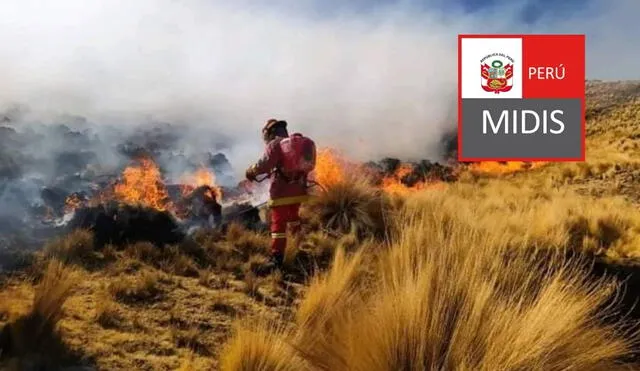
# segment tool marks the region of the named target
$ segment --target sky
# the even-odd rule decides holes
[[[84,115],[97,121],[128,125],[140,118],[189,123],[194,129],[190,137],[201,137],[199,128],[222,132],[239,140],[231,156],[239,168],[250,163],[260,151],[259,127],[269,117],[285,118],[297,130],[362,160],[391,156],[409,159],[437,158],[442,135],[456,126],[457,33],[586,33],[588,79],[639,79],[640,29],[637,20],[640,8],[639,0],[524,0],[502,1],[458,0],[268,0],[57,0],[5,0],[0,3],[0,108],[18,103],[37,111]]]
[[[281,9],[293,9],[301,15],[328,19],[347,14],[354,17],[386,11],[390,9],[410,14],[416,19],[440,14],[445,25],[451,18],[467,18],[471,27],[467,27],[451,22],[450,30],[452,35],[456,33],[480,33],[497,29],[505,33],[572,33],[585,34],[587,38],[587,78],[612,80],[623,79],[640,79],[640,73],[635,67],[640,60],[640,54],[636,53],[636,41],[640,36],[640,25],[635,14],[640,14],[640,1],[634,0],[520,0],[510,1],[488,0],[355,0],[347,1],[333,0],[317,1],[301,0],[292,8],[292,1],[275,1],[275,7]],[[608,55],[614,56],[613,66],[609,63]]]

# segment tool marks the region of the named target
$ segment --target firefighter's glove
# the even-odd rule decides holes
[[[252,182],[257,180],[257,176],[256,175],[253,167],[251,167],[246,170],[245,176],[247,180],[252,181]]]

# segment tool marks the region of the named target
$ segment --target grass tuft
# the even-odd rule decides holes
[[[303,211],[303,215],[310,219],[310,223],[332,233],[344,234],[355,233],[358,237],[373,236],[381,238],[385,236],[387,232],[389,213],[391,208],[389,200],[381,191],[371,186],[365,179],[355,178],[349,178],[331,185],[316,195]]]
[[[438,370],[445,369],[468,370],[520,370],[529,369],[562,370],[572,368],[583,370],[625,370],[622,360],[631,353],[639,337],[621,322],[604,324],[602,309],[615,287],[610,280],[592,281],[575,261],[551,256],[554,269],[547,269],[533,258],[527,247],[513,245],[508,224],[485,229],[470,224],[467,213],[448,214],[444,208],[427,208],[423,205],[415,209],[409,208],[400,221],[403,227],[386,250],[381,252],[372,271],[367,271],[362,252],[347,256],[343,249],[337,249],[331,270],[313,280],[297,311],[294,331],[260,349],[259,359],[269,359],[272,364],[292,356],[283,351],[283,344],[291,344],[297,356],[313,369],[348,370]],[[242,339],[231,342],[246,341],[251,335],[241,334]],[[264,337],[263,332],[251,336]],[[230,352],[239,352],[232,347]]]
[[[89,262],[93,256],[94,252],[94,240],[93,233],[87,230],[77,229],[68,234],[68,235],[56,238],[44,246],[45,258],[54,258],[65,263],[76,263],[80,264]]]
[[[72,293],[78,274],[76,270],[67,266],[60,261],[54,259],[49,262],[40,281],[36,287],[32,306],[28,313],[19,316],[11,320],[0,332],[0,346],[2,357],[12,359],[19,369],[28,368],[39,368],[55,367],[65,362],[66,358],[71,356],[58,331],[58,324],[63,316],[63,306]]]

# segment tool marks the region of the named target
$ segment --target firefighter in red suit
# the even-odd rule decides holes
[[[283,152],[283,141],[290,142],[286,121],[270,119],[265,124],[262,130],[263,139],[266,145],[265,153],[256,163],[248,168],[246,172],[246,178],[251,181],[255,181],[260,174],[269,174],[271,180],[268,205],[271,212],[271,221],[270,225],[271,237],[271,247],[272,265],[276,268],[282,268],[287,241],[287,231],[297,240],[300,229],[299,209],[302,203],[308,200],[307,179],[307,173],[297,171],[292,173],[282,169],[285,156]],[[293,133],[291,138],[297,136],[302,137],[300,133]],[[315,164],[315,148],[312,156]]]

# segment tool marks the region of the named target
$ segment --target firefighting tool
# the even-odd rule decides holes
[[[318,187],[326,193],[327,189],[319,183],[317,181],[311,180],[307,180],[307,184],[305,186],[306,189],[312,188],[317,186]],[[267,174],[261,179],[256,178],[255,182],[260,183],[264,181],[269,178],[270,178],[271,174],[272,174],[278,170],[273,170],[271,173]]]

